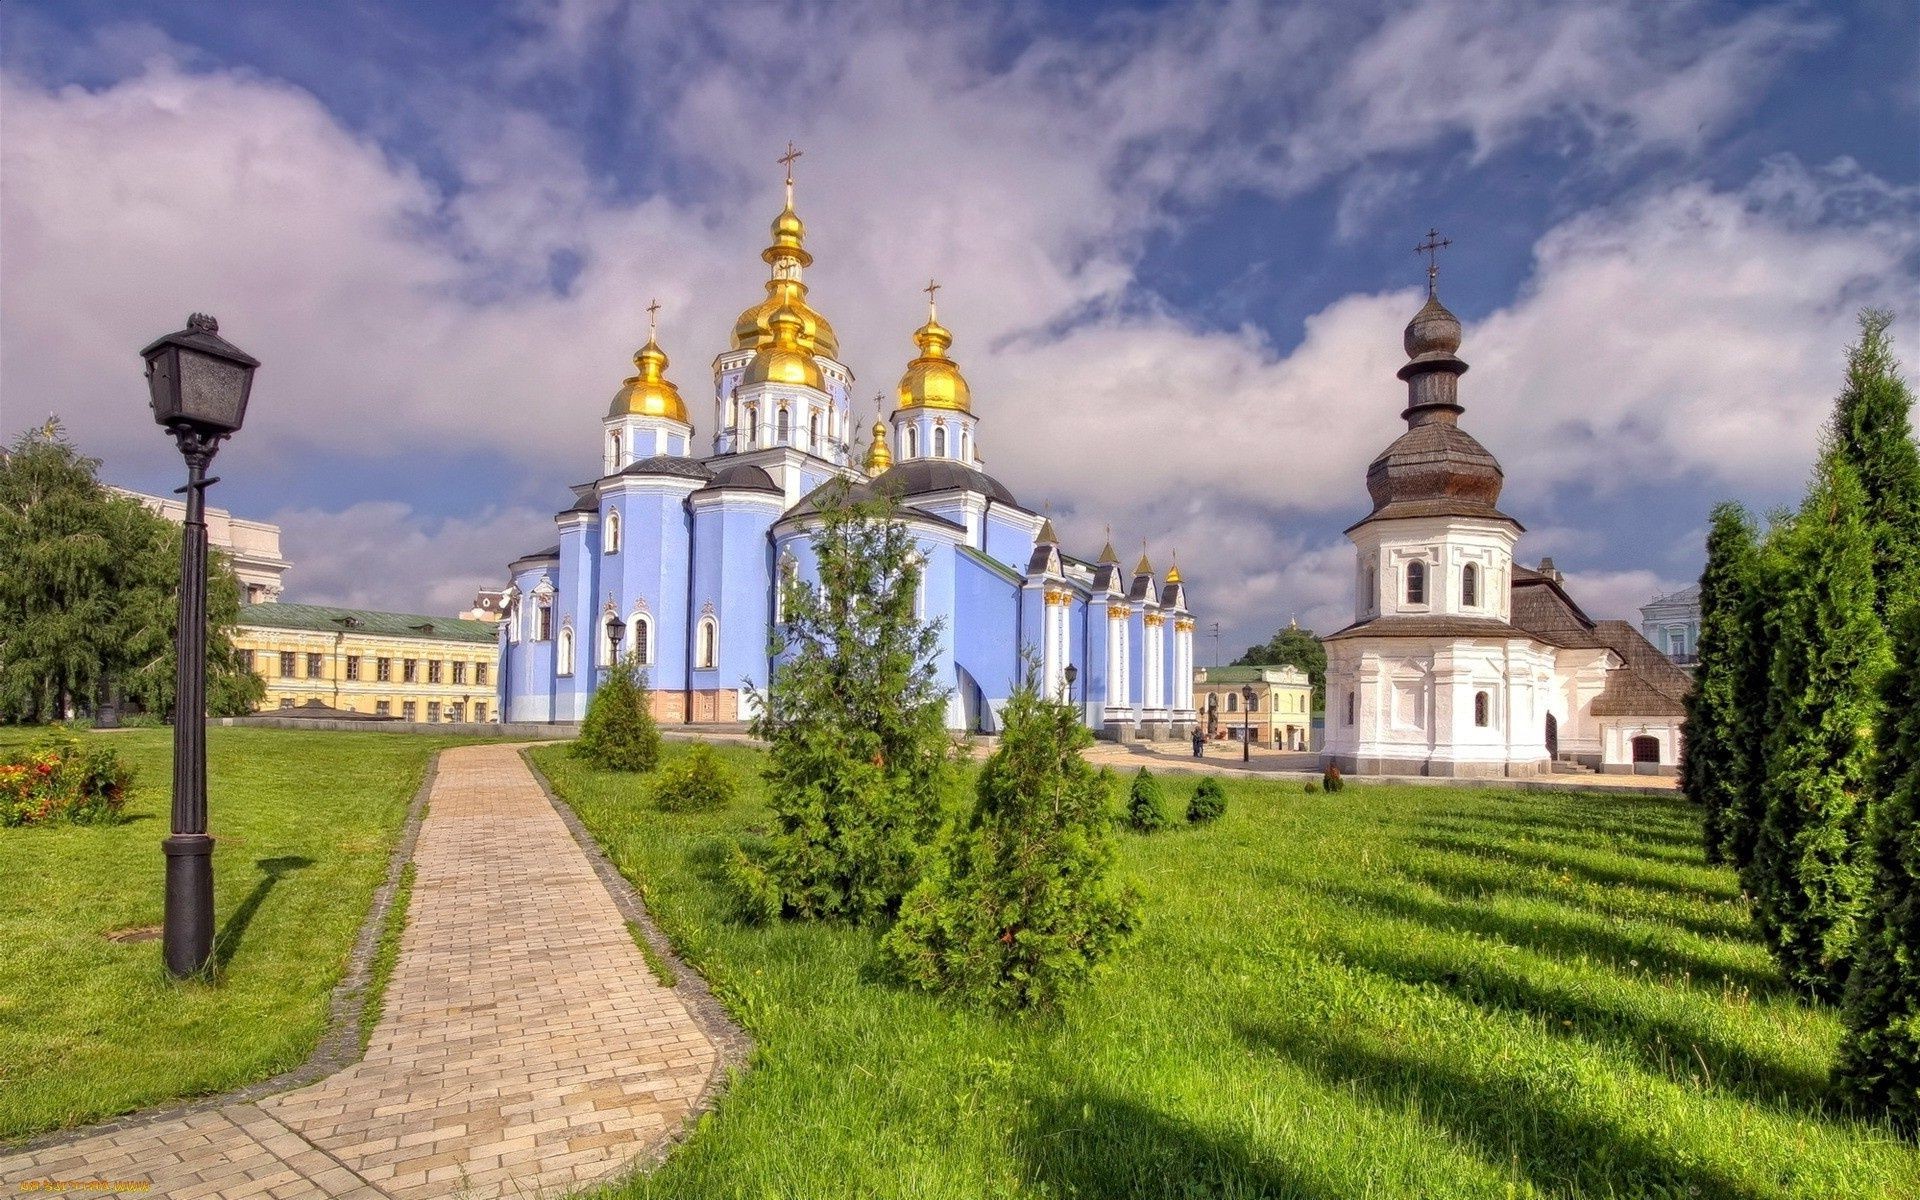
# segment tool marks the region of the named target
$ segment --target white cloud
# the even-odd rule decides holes
[[[282,551],[292,564],[287,581],[287,599],[298,602],[438,614],[452,613],[470,607],[478,588],[504,586],[506,562],[546,543],[552,533],[551,514],[526,508],[489,509],[470,517],[440,517],[419,513],[406,503],[367,500],[339,510],[295,509],[275,513],[272,519],[283,528]]]

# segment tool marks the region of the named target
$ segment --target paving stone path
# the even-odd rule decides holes
[[[59,1142],[0,1161],[0,1197],[78,1183],[89,1194],[165,1196],[181,1200],[317,1197],[381,1198],[556,1196],[659,1152],[689,1119],[721,1069],[722,1054],[679,993],[655,982],[596,870],[513,747],[477,746],[443,751],[414,856],[416,872],[408,920],[380,1020],[363,1061],[304,1089]]]

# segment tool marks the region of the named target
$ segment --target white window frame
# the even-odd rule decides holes
[[[705,615],[699,620],[697,628],[696,655],[696,669],[707,670],[718,669],[718,619],[712,615]]]
[[[556,665],[556,674],[561,677],[570,677],[574,674],[575,666],[574,660],[575,640],[571,622],[563,625],[556,643],[555,661]]]
[[[618,510],[610,509],[604,522],[602,531],[603,553],[608,555],[617,554],[621,548],[621,522]]]

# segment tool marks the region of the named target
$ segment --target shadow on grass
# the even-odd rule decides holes
[[[1476,1007],[1519,1013],[1539,1020],[1541,1028],[1558,1036],[1576,1036],[1600,1048],[1628,1054],[1655,1073],[1682,1084],[1701,1085],[1735,1096],[1813,1116],[1836,1116],[1825,1077],[1817,1071],[1799,1069],[1759,1054],[1713,1027],[1708,1020],[1676,1019],[1608,1000],[1576,984],[1559,984],[1532,977],[1522,972],[1438,949],[1432,955],[1348,943],[1342,946],[1349,962],[1409,985],[1437,987]]]
[[[1558,810],[1543,812],[1536,808],[1495,815],[1483,807],[1440,810],[1429,815],[1435,818],[1503,824],[1507,828],[1520,827],[1530,832],[1584,836],[1603,835],[1638,840],[1676,850],[1696,853],[1702,848],[1697,809],[1690,815],[1675,813],[1651,813],[1633,816],[1592,812],[1573,814]]]
[[[1567,908],[1593,912],[1611,919],[1654,920],[1703,936],[1758,943],[1759,939],[1748,914],[1729,901],[1704,901],[1638,885],[1620,884],[1601,885],[1609,892],[1618,892],[1652,901],[1656,906],[1644,911],[1595,903],[1569,893],[1567,889],[1474,868],[1473,864],[1499,862],[1491,856],[1463,863],[1451,855],[1447,866],[1401,863],[1394,868],[1403,876],[1455,900],[1476,901],[1504,894],[1545,900]],[[1703,903],[1724,906],[1729,916],[1718,919],[1676,911],[1673,906]]]
[[[1412,1107],[1499,1167],[1525,1173],[1542,1193],[1605,1196],[1668,1196],[1715,1200],[1754,1200],[1773,1195],[1714,1166],[1683,1159],[1651,1134],[1625,1129],[1599,1115],[1567,1110],[1519,1075],[1489,1077],[1457,1065],[1432,1062],[1399,1050],[1389,1050],[1324,1025],[1313,1029],[1241,1025],[1237,1033],[1249,1046],[1284,1057],[1365,1095],[1390,1112]]]
[[[1413,845],[1425,850],[1520,865],[1541,867],[1603,885],[1623,884],[1709,902],[1722,902],[1739,898],[1738,883],[1729,875],[1704,881],[1697,877],[1711,873],[1708,867],[1650,864],[1646,870],[1591,861],[1596,856],[1613,856],[1613,852],[1603,850],[1563,849],[1490,838],[1473,838],[1430,833],[1411,839]]]
[[[224,970],[230,962],[247,930],[262,904],[281,878],[288,873],[313,865],[313,860],[303,856],[283,856],[257,860],[255,864],[264,874],[248,894],[228,917],[216,936],[213,957],[215,970]]]
[[[1469,838],[1494,847],[1514,843],[1578,852],[1614,853],[1674,866],[1703,868],[1707,865],[1698,846],[1671,845],[1666,839],[1596,827],[1585,829],[1543,829],[1522,817],[1509,822],[1469,816],[1444,816],[1423,822],[1421,832]]]
[[[1029,1118],[1014,1140],[1028,1178],[1048,1195],[1103,1200],[1143,1198],[1230,1200],[1330,1200],[1340,1193],[1258,1150],[1245,1135],[1205,1131],[1132,1100],[1085,1088],[1066,1096],[1035,1096],[1029,1101]]]
[[[1651,924],[1665,923],[1666,917],[1650,915],[1628,919],[1616,914],[1594,914],[1618,928],[1610,930],[1576,920],[1546,916],[1522,917],[1499,913],[1474,900],[1428,899],[1401,889],[1328,886],[1323,893],[1342,903],[1439,928],[1487,934],[1567,962],[1588,955],[1619,972],[1644,968],[1658,975],[1687,976],[1693,988],[1717,994],[1725,984],[1741,989],[1758,998],[1788,992],[1776,971],[1720,962],[1663,945],[1650,938],[1629,936],[1624,927],[1629,919]]]

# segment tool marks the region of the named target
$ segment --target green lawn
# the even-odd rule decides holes
[[[0,829],[0,1138],[14,1139],[179,1097],[226,1089],[296,1066],[311,1052],[325,1028],[329,1000],[432,752],[459,739],[214,727],[209,733],[210,823],[215,839],[218,983],[173,984],[162,971],[158,941],[115,943],[105,933],[160,923],[162,912],[162,839],[168,831],[171,732],[162,728],[87,735],[116,748],[138,771],[125,823],[111,826]],[[0,728],[0,748],[34,741],[36,732]]]
[[[1122,868],[1146,896],[1143,931],[1103,977],[1054,1022],[1031,1024],[974,1015],[873,980],[871,932],[787,924],[761,930],[731,923],[710,874],[720,839],[767,821],[751,751],[722,749],[749,782],[745,798],[725,814],[667,815],[649,809],[628,779],[586,771],[555,746],[533,756],[645,895],[653,914],[759,1044],[751,1068],[659,1171],[624,1187],[634,1197],[1482,1197],[1575,1196],[1706,1198],[1920,1196],[1920,1153],[1827,1107],[1822,1084],[1839,1030],[1834,1015],[1787,997],[1749,927],[1730,872],[1701,864],[1695,814],[1679,799],[1353,786],[1338,796],[1306,796],[1298,783],[1228,781],[1229,813],[1214,827],[1120,837]],[[1183,808],[1194,778],[1166,776],[1168,801]]]

